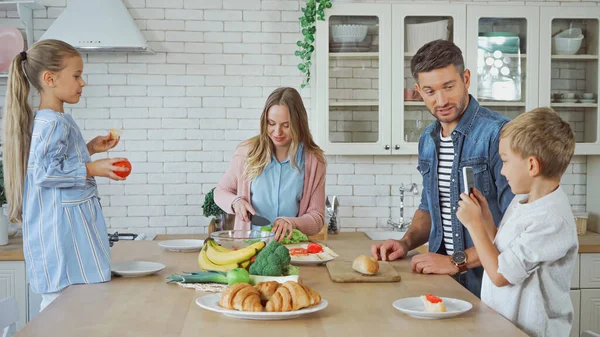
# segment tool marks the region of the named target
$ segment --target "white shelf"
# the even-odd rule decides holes
[[[527,54],[504,54],[503,52],[503,56],[515,57],[526,58],[527,56]],[[406,58],[410,58],[414,57],[415,53],[404,53],[404,57]]]
[[[337,53],[329,53],[329,58],[332,59],[378,59],[379,57],[379,52],[339,52]]]
[[[0,1],[0,10],[5,11],[3,10],[10,11],[17,11],[18,9],[18,5],[22,5],[27,7],[33,10],[40,9],[44,9],[45,7],[39,3],[41,1],[35,0],[29,0],[25,1]]]
[[[404,105],[407,106],[425,106],[424,102],[422,101],[404,101]]]
[[[562,107],[581,108],[594,108],[598,107],[598,104],[596,103],[551,103],[551,107]]]
[[[478,101],[481,106],[487,106],[508,107],[522,107],[527,106],[525,102],[505,101]]]
[[[379,102],[378,101],[370,100],[353,100],[349,101],[330,101],[329,104],[330,107],[334,107],[353,106],[378,106]]]
[[[598,55],[553,55],[552,54],[551,59],[556,60],[596,60],[598,59]]]
[[[0,73],[0,78],[8,78],[8,73]]]

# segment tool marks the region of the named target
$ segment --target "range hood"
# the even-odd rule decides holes
[[[88,53],[93,52],[125,52],[154,53],[148,46],[145,38],[140,32],[128,10],[121,0],[69,0],[67,6],[63,12],[42,36],[40,40],[51,39],[61,40],[70,44],[80,51]]]

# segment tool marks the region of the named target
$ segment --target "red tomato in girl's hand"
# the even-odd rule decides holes
[[[130,170],[128,171],[114,171],[115,174],[123,178],[126,178],[131,172],[131,167],[132,169],[131,163],[127,160],[123,161],[120,161],[113,164],[115,166],[128,168]]]

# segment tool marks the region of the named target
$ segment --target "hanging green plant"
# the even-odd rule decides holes
[[[298,69],[305,74],[305,79],[300,87],[304,88],[309,85],[311,74],[310,70],[312,63],[311,58],[315,48],[313,44],[315,40],[316,26],[316,20],[325,21],[325,8],[331,8],[332,4],[330,0],[308,0],[305,7],[302,8],[303,16],[299,18],[304,39],[297,42],[297,46],[301,49],[295,52],[295,56],[300,57],[302,61],[298,65]]]

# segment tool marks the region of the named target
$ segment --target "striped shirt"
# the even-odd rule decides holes
[[[110,254],[106,226],[97,195],[97,187],[94,178],[86,178],[87,172],[86,163],[91,161],[86,144],[77,125],[71,116],[50,110],[39,110],[35,116],[24,190],[23,211],[23,223],[24,253],[33,292],[44,294],[59,291],[72,284],[105,282],[110,280]]]
[[[451,137],[443,137],[440,131],[440,137],[441,137],[438,161],[438,184],[442,222],[444,242],[447,254],[452,255],[454,251],[452,223],[452,215],[450,192],[451,175],[454,158],[454,151],[452,139]]]

